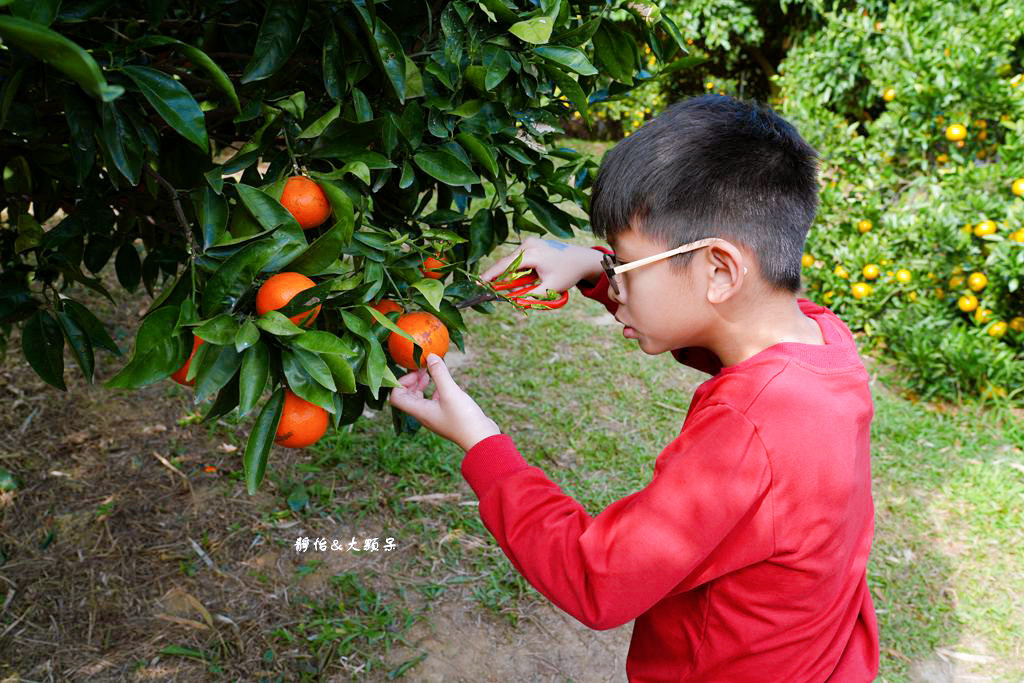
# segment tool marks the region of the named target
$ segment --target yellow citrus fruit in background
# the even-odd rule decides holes
[[[963,141],[967,136],[967,128],[961,124],[951,124],[946,128],[945,135],[946,138],[951,141]]]
[[[1024,317],[1018,316],[1011,319],[1009,324],[1009,328],[1015,331],[1019,332],[1024,331]]]
[[[978,292],[985,288],[988,282],[987,276],[983,273],[979,272],[975,272],[968,277],[967,282],[968,287],[973,291]]]
[[[1008,328],[1007,322],[1002,321],[997,321],[990,326],[987,331],[988,334],[993,337],[999,337],[1003,336],[1006,332]]]
[[[1011,190],[1014,195],[1019,196],[1024,196],[1024,178],[1017,178],[1011,185]]]
[[[1009,235],[1009,240],[1017,242],[1024,242],[1024,227],[1014,232]]]
[[[997,226],[995,222],[990,220],[986,220],[975,225],[973,231],[976,236],[980,237],[993,234],[997,231]]]
[[[992,311],[991,309],[983,308],[979,308],[975,311],[974,318],[977,323],[982,324],[987,323],[991,321]]]
[[[814,262],[814,257],[808,253],[803,253],[801,260],[802,266],[809,267],[813,266]]]
[[[896,90],[893,88],[886,88],[883,93],[883,98],[886,102],[890,102],[895,99],[896,95]]]
[[[955,142],[955,146],[959,149],[963,149],[964,148],[966,144],[964,140],[959,140]]]
[[[864,233],[868,232],[872,229],[873,225],[871,221],[865,219],[857,222],[857,228],[860,233]]]
[[[959,287],[963,285],[965,280],[963,276],[959,275],[955,275],[949,279],[948,285],[950,289],[954,289]]]
[[[855,299],[861,299],[871,294],[873,288],[869,283],[859,282],[851,285],[851,292]]]
[[[878,266],[874,264],[869,263],[863,267],[862,272],[865,279],[872,280],[876,279],[880,275],[880,270]]]
[[[948,155],[943,153],[944,154],[939,154],[936,158],[936,162],[940,164],[944,164],[948,163],[949,159]]]
[[[910,282],[912,278],[912,275],[910,271],[906,269],[899,269],[895,275],[896,280],[901,283],[905,284]]]
[[[836,265],[834,271],[833,271],[836,276],[845,279],[849,278],[849,274],[844,267],[840,265]]]
[[[978,298],[972,294],[965,294],[958,298],[957,304],[959,309],[964,312],[971,312],[978,308]]]

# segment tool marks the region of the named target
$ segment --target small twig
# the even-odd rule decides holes
[[[171,195],[173,206],[187,242],[190,258],[192,255],[192,247],[194,240],[194,236],[183,210],[180,200],[180,193],[173,185],[147,164],[143,164],[144,170],[165,189],[166,192]]]

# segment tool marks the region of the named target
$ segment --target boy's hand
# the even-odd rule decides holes
[[[564,292],[575,286],[578,281],[586,279],[596,283],[602,272],[601,261],[603,254],[597,250],[546,239],[532,237],[525,240],[515,252],[498,260],[480,275],[484,281],[490,281],[502,273],[522,253],[519,270],[533,269],[539,277],[537,291],[552,290],[556,292]]]
[[[402,386],[392,389],[389,400],[392,405],[412,416],[433,432],[455,443],[467,451],[483,439],[501,433],[496,423],[487,416],[470,396],[455,383],[442,359],[434,353],[427,358],[427,370],[421,369],[403,376],[399,380]],[[432,378],[437,388],[430,399],[425,398],[423,393]]]

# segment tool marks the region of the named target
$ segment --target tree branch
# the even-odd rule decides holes
[[[143,164],[143,168],[171,197],[174,209],[185,236],[188,248],[189,256],[193,256],[193,244],[195,241],[194,235],[185,215],[180,200],[180,193],[173,185],[147,164]]]

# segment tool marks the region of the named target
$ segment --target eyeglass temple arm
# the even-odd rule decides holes
[[[627,263],[613,268],[613,272],[616,274],[622,273],[658,260],[664,259],[674,255],[691,251],[708,246],[714,243],[719,238],[707,238],[686,244],[672,250]]]

